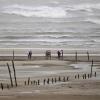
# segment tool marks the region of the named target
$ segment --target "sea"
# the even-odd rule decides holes
[[[100,0],[0,0],[0,48],[50,48],[57,48],[76,49],[91,49],[100,50]]]

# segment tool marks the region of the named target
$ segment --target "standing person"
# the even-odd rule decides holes
[[[29,51],[28,54],[28,59],[31,59],[32,57],[32,51]]]
[[[30,49],[30,61],[32,57],[32,51]]]
[[[58,57],[59,60],[61,55],[60,51],[57,51]]]

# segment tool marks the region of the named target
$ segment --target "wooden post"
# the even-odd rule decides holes
[[[64,76],[63,78],[63,82],[67,81],[66,80]]]
[[[76,80],[76,76],[75,74],[75,78]]]
[[[78,80],[80,76],[78,73]]]
[[[56,84],[57,80],[55,77],[55,82]]]
[[[52,85],[54,83],[54,79],[52,77]]]
[[[47,84],[49,84],[50,79],[48,77]]]
[[[85,73],[84,76],[85,80],[87,77]]]
[[[14,49],[13,52],[13,61],[15,58],[14,53]]]
[[[60,82],[61,81],[61,77],[59,75],[58,81]]]
[[[96,76],[96,71],[95,73],[95,78]]]
[[[2,82],[1,84],[1,88],[3,91],[3,87],[4,89]]]
[[[91,70],[91,75],[92,77],[93,67],[93,61],[92,59]]]
[[[28,86],[30,82],[30,77],[28,77]]]
[[[90,78],[90,74],[88,74],[88,78]]]
[[[67,81],[69,81],[69,76],[67,76]]]
[[[90,59],[89,52],[87,51],[88,62]]]
[[[92,58],[92,67],[94,62]]]
[[[13,83],[11,73],[11,72],[8,62],[7,65],[9,73],[11,85],[13,88]]]
[[[40,80],[36,81],[38,82],[38,85],[40,85]]]
[[[84,80],[84,73],[82,76]]]
[[[77,63],[77,52],[76,50],[75,56],[75,60]]]
[[[17,88],[17,84],[16,73],[14,62],[12,59],[12,63],[14,74],[15,84]]]
[[[43,83],[45,86],[46,79],[45,80],[44,78]]]
[[[78,78],[79,80],[80,76],[78,73]]]

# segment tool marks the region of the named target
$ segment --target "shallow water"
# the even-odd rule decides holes
[[[30,65],[26,66],[16,66],[16,72],[17,78],[21,78],[34,77],[50,76],[51,75],[60,75],[64,74],[67,75],[65,74],[70,75],[68,74],[72,75],[72,72],[74,76],[74,73],[78,73],[82,72],[89,73],[91,72],[91,64],[86,62],[80,62],[76,64],[74,64],[76,63],[65,66],[58,66],[60,67],[56,66],[49,66],[45,67],[42,65],[43,66],[37,65],[36,65],[28,66]],[[9,75],[8,70],[6,66],[0,66],[0,72],[1,70],[0,75],[0,80],[4,79],[3,80],[9,79]],[[96,71],[99,75],[100,69],[99,71],[98,67],[93,67],[93,72],[94,72]],[[11,68],[12,76],[13,78],[13,73],[14,75],[12,67],[9,68]]]

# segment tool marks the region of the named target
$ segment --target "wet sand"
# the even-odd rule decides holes
[[[87,96],[77,95],[63,95],[59,94],[61,95],[57,95],[51,94],[52,95],[49,94],[47,95],[41,95],[27,96],[17,96],[13,97],[15,96],[5,97],[0,97],[0,100],[100,100],[100,95],[87,95],[89,96],[85,95]]]

